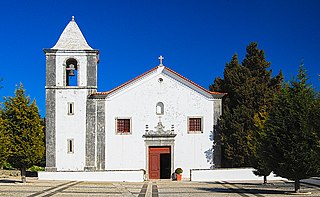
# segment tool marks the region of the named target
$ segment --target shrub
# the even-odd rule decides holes
[[[34,165],[28,169],[29,171],[33,172],[44,171],[44,167],[41,167],[39,166]]]
[[[13,170],[14,169],[10,163],[6,162],[4,162],[3,167],[4,170]]]
[[[182,168],[177,168],[175,171],[175,173],[179,174],[183,173],[183,172]]]

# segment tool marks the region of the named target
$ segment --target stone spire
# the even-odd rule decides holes
[[[56,44],[55,45],[52,49],[69,50],[92,50],[92,49],[88,44],[85,39],[80,29],[74,19],[74,16],[72,16],[72,19],[65,28]]]

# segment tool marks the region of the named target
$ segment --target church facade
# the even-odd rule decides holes
[[[159,57],[159,65],[131,80],[109,91],[103,92],[97,92],[97,77],[99,58],[99,51],[91,48],[86,41],[73,17],[64,30],[55,46],[49,49],[44,49],[46,57],[46,172],[54,173],[65,172],[75,173],[88,172],[126,172],[143,171],[144,179],[169,179],[176,168],[183,168],[183,178],[190,178],[190,169],[210,169],[216,164],[214,152],[214,128],[222,111],[222,101],[223,93],[209,91],[167,67],[163,63],[163,56]]]

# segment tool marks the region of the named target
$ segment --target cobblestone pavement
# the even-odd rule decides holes
[[[141,197],[184,196],[209,196],[226,197],[241,196],[245,197],[250,196],[255,196],[259,197],[268,196],[298,196],[289,193],[293,191],[293,182],[271,182],[265,186],[259,182],[239,182],[235,183],[225,182],[196,182],[184,181],[178,182],[166,180],[137,183],[119,182],[91,182],[69,181],[40,181],[35,178],[28,178],[27,183],[23,184],[16,179],[0,179],[0,196],[35,197],[42,196],[46,197],[53,196],[136,196]],[[310,183],[302,183],[302,192],[312,192],[306,196],[320,196],[320,187],[311,181]]]

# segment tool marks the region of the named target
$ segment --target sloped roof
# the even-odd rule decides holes
[[[219,95],[223,96],[227,93],[222,93],[218,92],[210,91],[206,89],[192,81],[178,73],[167,67],[165,67],[165,71],[166,70],[180,78],[185,81],[188,82],[197,88],[199,88],[199,89],[212,95]]]
[[[92,50],[92,49],[88,44],[81,31],[79,27],[75,21],[73,16],[72,19],[65,28],[57,42],[53,48],[52,46],[52,49],[69,50]]]
[[[210,91],[206,89],[192,81],[183,76],[169,68],[164,66],[156,66],[148,71],[130,80],[111,90],[106,92],[97,92],[92,95],[94,97],[100,98],[104,98],[108,96],[108,95],[115,94],[123,89],[140,80],[146,76],[151,74],[155,72],[160,68],[160,72],[170,76],[178,80],[187,86],[200,92],[202,92],[206,94],[206,95],[210,95],[214,98],[222,98],[227,93],[223,93]]]

